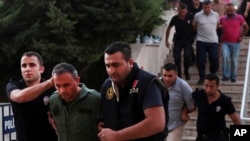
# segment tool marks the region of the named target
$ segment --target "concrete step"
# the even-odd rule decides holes
[[[197,137],[196,123],[197,117],[190,117],[190,119],[185,125],[183,137],[183,140],[195,140],[196,135]],[[234,124],[233,123],[227,114],[226,119],[226,123],[227,127],[231,127],[229,126]],[[250,121],[247,121],[243,124],[248,124],[249,126],[250,122]],[[250,114],[250,111],[248,111],[249,112]]]
[[[249,43],[250,37],[245,37],[241,43],[240,56],[239,55],[238,68],[237,79],[236,83],[231,83],[230,81],[226,82],[221,81],[219,89],[226,95],[231,97],[234,104],[235,104],[236,110],[239,115],[240,112],[242,95],[243,93],[243,87],[245,79],[246,66],[247,54],[248,56]],[[197,134],[196,129],[197,111],[193,111],[195,112],[189,114],[190,116],[190,121],[187,122],[185,128],[184,132],[183,141],[195,141],[195,139]],[[196,65],[190,67],[189,71],[192,79],[187,81],[189,84],[193,89],[198,88],[202,88],[203,86],[202,85],[198,85],[197,82],[199,79],[197,67]],[[174,63],[173,52],[173,50],[170,50],[166,60],[165,63]],[[220,57],[219,64],[220,65],[219,69],[217,73],[219,76],[221,80],[222,76],[222,57]],[[207,58],[206,68],[206,72],[209,73],[209,66],[210,64]],[[226,116],[227,125],[229,126],[232,122],[228,116]],[[193,52],[196,52],[196,45],[194,42],[193,47],[195,51]],[[246,112],[250,115],[250,109]],[[182,67],[183,65],[183,57],[182,59]],[[184,79],[185,79],[185,75],[182,75]],[[248,109],[250,104],[248,104],[247,103]],[[250,124],[250,122],[247,122],[247,124]]]
[[[228,81],[224,82],[225,81],[221,81],[220,84],[219,88],[223,93],[224,89],[226,91],[237,91],[242,92],[243,90],[243,83],[244,85],[243,81],[236,81],[236,83],[232,83]],[[194,90],[197,88],[201,88],[204,86],[197,83],[198,79],[196,80],[187,80],[187,82],[193,89]]]

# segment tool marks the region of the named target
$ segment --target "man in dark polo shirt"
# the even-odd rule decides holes
[[[20,62],[21,64],[21,71],[23,79],[19,80],[13,80],[8,83],[6,87],[7,94],[12,106],[14,117],[17,139],[17,141],[57,141],[57,137],[55,131],[49,123],[47,114],[48,110],[48,106],[49,98],[53,91],[54,91],[53,84],[52,80],[50,79],[46,81],[41,78],[41,73],[43,73],[44,69],[42,57],[36,52],[31,51],[23,54]]]
[[[167,28],[166,35],[166,47],[170,48],[170,44],[168,40],[169,38],[170,31],[173,26],[175,26],[176,33],[175,33],[173,41],[174,43],[173,51],[173,55],[178,72],[178,76],[180,77],[182,76],[181,61],[182,53],[181,53],[183,48],[184,52],[184,72],[186,79],[186,80],[190,80],[189,70],[190,62],[192,61],[192,57],[193,53],[192,54],[193,48],[192,50],[192,45],[194,38],[194,34],[192,26],[192,22],[193,18],[190,14],[189,16],[187,6],[188,5],[181,3],[179,5],[179,11],[178,15],[174,16],[171,20]]]

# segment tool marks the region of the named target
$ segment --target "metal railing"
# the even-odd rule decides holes
[[[249,88],[250,76],[250,71],[249,73],[250,67],[250,47],[249,49],[250,45],[250,39],[248,39],[248,51],[246,65],[245,78],[243,91],[242,100],[241,108],[240,113],[240,118],[243,122],[244,123],[246,121],[250,121],[250,116],[248,114],[248,110],[249,106],[248,108],[249,97],[250,91],[249,93],[250,87]]]

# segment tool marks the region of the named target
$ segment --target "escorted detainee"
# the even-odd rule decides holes
[[[101,101],[100,94],[95,90],[87,88],[83,83],[80,83],[80,77],[79,77],[76,69],[71,64],[65,63],[60,63],[53,68],[52,75],[53,84],[54,84],[57,91],[50,97],[50,111],[54,120],[57,132],[58,137],[58,141],[97,141],[99,140],[97,136],[98,130],[97,125],[101,117],[100,112],[100,103]]]

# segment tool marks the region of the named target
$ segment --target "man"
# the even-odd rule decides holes
[[[202,9],[202,2],[199,1],[201,0],[192,0],[192,2],[189,6],[188,4],[188,11],[190,15],[194,17],[196,13],[200,12]],[[190,64],[191,65],[193,66],[194,65],[196,61],[195,62],[196,59],[194,51],[194,47],[192,47],[192,60]],[[195,37],[196,35],[196,30],[194,33]]]
[[[237,13],[242,15],[243,16],[244,16],[245,21],[246,21],[249,27],[250,23],[250,0],[241,0],[240,4],[237,10]],[[250,30],[249,30],[246,35],[246,36],[250,36]]]
[[[219,17],[223,16],[225,13],[225,9],[226,3],[224,1],[220,0],[213,0],[211,4],[212,4],[212,10],[213,10],[219,14]]]
[[[188,84],[187,82],[178,77],[177,67],[173,64],[171,63],[167,63],[169,64],[165,64],[162,70],[162,79],[164,83],[168,89],[169,95],[169,104],[168,109],[169,113],[168,130],[168,135],[166,139],[166,141],[182,141],[182,137],[184,130],[184,125],[187,121],[189,119],[182,119],[181,117],[183,110],[184,106],[190,112],[193,108],[191,101],[192,97],[192,89]]]
[[[205,69],[206,66],[207,52],[209,56],[210,68],[210,73],[216,73],[218,69],[219,64],[218,55],[218,37],[216,31],[219,20],[219,16],[218,13],[211,10],[211,3],[209,0],[205,0],[202,5],[203,9],[203,10],[197,13],[194,18],[193,23],[194,28],[197,29],[197,33],[196,42],[197,48],[196,52],[197,60],[197,67],[199,74],[200,80],[199,78],[198,84],[203,84],[205,75],[206,74]]]
[[[201,4],[200,0],[193,0],[192,4],[190,6],[189,4],[188,10],[189,8],[189,13],[194,17],[196,13],[200,12],[202,9],[202,2]]]
[[[182,48],[184,51],[184,72],[186,80],[190,80],[189,68],[191,61],[192,57],[192,53],[193,49],[192,48],[192,44],[194,40],[194,35],[193,31],[192,24],[193,17],[190,15],[188,13],[187,5],[180,2],[178,11],[179,11],[178,15],[174,16],[171,20],[167,28],[166,33],[166,47],[170,48],[170,45],[168,40],[171,28],[174,26],[176,31],[173,42],[174,42],[173,54],[176,66],[177,66],[178,74],[178,75],[181,79],[182,71],[181,66]]]
[[[180,2],[186,4],[187,6],[192,5],[192,0],[180,0]]]
[[[222,81],[227,81],[231,80],[232,83],[236,82],[237,73],[238,65],[238,60],[240,49],[240,43],[245,35],[246,35],[249,29],[248,25],[244,19],[241,15],[235,13],[234,5],[232,3],[228,3],[226,6],[226,15],[220,18],[220,23],[222,26],[223,33],[222,36],[222,43],[223,63],[222,72],[223,76]],[[230,62],[231,59],[231,64]]]
[[[7,84],[6,89],[8,97],[12,106],[16,131],[16,136],[18,141],[55,141],[57,140],[55,131],[54,130],[49,123],[47,114],[48,110],[48,104],[50,95],[54,91],[53,84],[50,79],[46,81],[40,77],[44,71],[43,60],[41,56],[36,52],[30,51],[23,54],[20,61],[21,67],[21,72],[23,79],[16,81],[11,81]]]
[[[219,90],[218,91],[219,83],[219,78],[217,75],[213,74],[207,74],[205,78],[204,87],[204,89],[194,91],[192,95],[195,105],[198,109],[197,127],[197,131],[198,133],[196,141],[229,141],[229,137],[228,134],[229,134],[226,127],[225,115],[228,114],[234,124],[240,124],[240,120],[235,110],[235,108],[231,100],[231,98],[225,95]]]
[[[224,1],[218,0],[213,0],[212,3],[212,10],[213,10],[219,14],[219,17],[223,16],[225,13],[225,7],[226,5]],[[222,30],[220,26],[217,28],[218,44],[218,56],[220,59],[221,55],[221,42]]]
[[[155,76],[139,68],[132,58],[131,47],[127,43],[121,42],[115,42],[108,46],[105,50],[104,63],[105,61],[106,70],[109,76],[103,84],[101,89],[104,126],[101,130],[98,135],[101,141],[122,141],[126,140],[143,141],[141,140],[150,141],[163,141],[166,135],[163,131],[165,127],[166,123],[165,114],[162,100],[162,96],[159,87],[155,81],[151,81],[155,78]]]
[[[50,97],[50,110],[55,123],[58,136],[58,141],[80,141],[84,140],[89,141],[98,141],[97,133],[98,134],[97,124],[100,119],[100,105],[101,101],[100,94],[96,91],[92,89],[88,89],[83,83],[80,83],[80,78],[77,73],[76,69],[70,64],[66,63],[60,63],[53,68],[52,75],[53,80],[55,87],[57,91]]]

